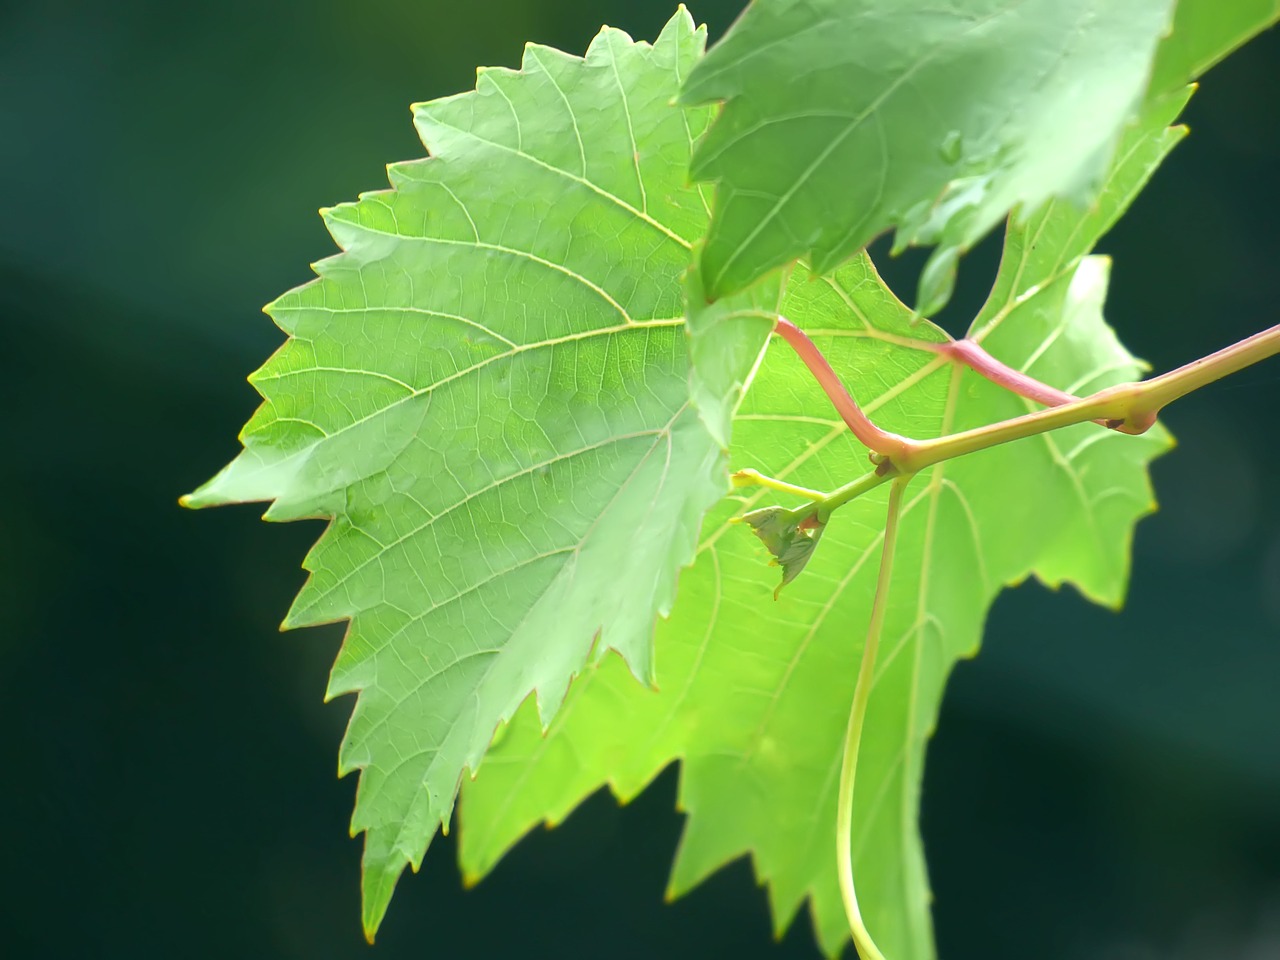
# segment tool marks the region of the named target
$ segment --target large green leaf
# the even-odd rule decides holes
[[[885,508],[883,488],[838,511],[804,573],[773,602],[769,597],[778,575],[750,533],[725,521],[763,499],[728,500],[712,512],[694,566],[683,574],[673,616],[657,626],[657,693],[638,687],[618,664],[605,663],[577,681],[546,737],[531,712],[518,714],[502,732],[477,779],[464,787],[460,857],[471,878],[484,874],[523,833],[539,822],[557,823],[603,783],[624,800],[636,794],[670,761],[682,761],[679,802],[689,816],[669,887],[677,895],[732,858],[749,853],[769,893],[779,931],[809,897],[822,947],[834,955],[848,939],[835,876],[835,798],[843,735],[874,585]],[[1145,464],[1169,445],[1161,429],[1137,439],[1085,424],[935,466],[908,488],[885,630],[866,726],[854,801],[854,869],[868,928],[890,960],[924,960],[933,956],[926,871],[916,823],[924,752],[951,665],[978,648],[986,612],[998,591],[1033,574],[1052,584],[1070,580],[1095,601],[1118,605],[1126,585],[1133,523],[1153,506]],[[1139,375],[1140,366],[1116,341],[1100,316],[1109,265],[1104,258],[1081,259],[1129,202],[1182,133],[1166,128],[1186,98],[1177,95],[1150,107],[1122,144],[1097,206],[1087,213],[1054,203],[1008,235],[999,280],[973,331],[997,357],[1066,390],[1090,390]],[[1026,411],[1028,403],[906,341],[943,336],[926,323],[912,328],[909,311],[887,293],[864,254],[819,282],[791,282],[783,310],[812,336],[879,423],[914,437],[932,437]],[[773,343],[734,422],[732,461],[810,487],[828,489],[867,470],[866,452],[828,411],[823,395],[791,352]]]
[[[581,59],[531,44],[519,70],[482,71],[475,92],[416,106],[414,123],[433,157],[390,167],[392,189],[325,211],[325,221],[343,253],[316,265],[319,279],[280,298],[267,309],[290,340],[251,379],[266,400],[242,432],[244,451],[186,502],[194,506],[270,499],[267,519],[331,518],[327,530],[304,564],[312,573],[285,622],[288,627],[351,619],[327,694],[360,693],[341,751],[340,771],[362,770],[351,830],[365,832],[364,920],[372,936],[406,862],[417,867],[433,833],[450,816],[461,774],[477,765],[496,728],[533,691],[548,719],[592,650],[618,649],[637,678],[652,678],[652,624],[672,603],[677,569],[692,558],[702,514],[727,490],[724,447],[706,425],[730,410],[755,357],[745,352],[701,380],[707,422],[690,402],[682,279],[708,218],[703,198],[685,177],[692,141],[708,123],[708,112],[673,109],[671,101],[703,48],[704,34],[681,9],[652,47],[606,28]]]
[[[1031,211],[1052,196],[1091,199],[1125,123],[1142,100],[1158,39],[1170,22],[1173,0],[969,0],[945,5],[928,0],[774,0],[753,3],[733,28],[699,63],[681,94],[683,103],[724,102],[723,112],[696,150],[692,176],[719,183],[715,211],[702,261],[707,287],[714,296],[726,294],[798,256],[809,254],[815,271],[824,273],[891,227],[897,228],[895,245],[939,244],[922,276],[919,309],[928,314],[946,302],[959,254],[1019,204]]]

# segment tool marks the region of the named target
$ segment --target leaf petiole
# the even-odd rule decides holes
[[[890,491],[885,531],[873,605],[850,711],[844,746],[838,792],[836,833],[838,876],[842,902],[858,954],[864,960],[885,960],[866,927],[860,912],[854,883],[852,857],[852,823],[854,790],[859,751],[874,674],[876,656],[886,614],[903,492],[912,477],[902,474],[894,478]]]
[[[891,458],[906,452],[912,441],[877,426],[863,413],[825,357],[808,336],[786,318],[779,316],[774,330],[791,346],[822,388],[841,417],[860,442],[875,454]]]
[[[910,450],[914,443],[911,439],[884,430],[872,422],[860,408],[822,353],[807,335],[785,317],[778,317],[774,331],[787,342],[810,371],[850,430],[872,453],[873,463],[899,459]],[[904,345],[947,357],[968,367],[991,382],[1021,396],[1049,406],[1063,405],[1079,399],[1012,368],[992,356],[974,340],[966,339],[938,342],[915,340],[903,341]],[[1111,425],[1100,418],[1100,425]]]
[[[1047,406],[1057,406],[1074,401],[1077,397],[1042,382],[1001,362],[990,354],[975,340],[964,338],[929,346],[936,352],[949,357],[963,364],[989,381],[1014,393]]]

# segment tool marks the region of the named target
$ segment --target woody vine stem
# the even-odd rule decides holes
[[[1079,399],[1008,367],[987,353],[978,343],[970,339],[916,343],[919,348],[947,355],[990,381],[1024,397],[1046,405],[1043,410],[932,440],[919,441],[887,431],[870,422],[812,340],[791,322],[779,316],[774,330],[797,352],[854,435],[869,449],[874,470],[826,495],[764,476],[747,469],[733,477],[737,486],[760,486],[803,496],[809,503],[787,514],[795,531],[819,530],[838,507],[885,482],[891,482],[886,525],[874,599],[846,731],[837,804],[837,860],[841,897],[854,942],[863,960],[885,960],[862,920],[854,884],[851,841],[853,792],[860,744],[871,690],[877,652],[886,612],[903,490],[917,472],[946,460],[1086,421],[1133,436],[1148,431],[1165,405],[1207,384],[1280,353],[1280,324],[1175,370],[1144,381],[1113,386]]]

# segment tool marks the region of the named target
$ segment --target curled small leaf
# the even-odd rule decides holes
[[[756,535],[775,558],[770,564],[782,567],[782,582],[774,589],[774,599],[778,599],[781,589],[797,577],[811,558],[826,525],[819,517],[811,503],[803,507],[791,510],[774,506],[751,511],[736,520],[749,524]]]

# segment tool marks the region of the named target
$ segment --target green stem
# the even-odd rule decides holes
[[[815,499],[818,520],[824,524],[834,510],[864,493],[897,476],[896,472],[892,470],[882,472],[878,469],[840,487],[828,494]]]
[[[1199,388],[1260,361],[1280,353],[1280,325],[1276,325],[1191,363],[1145,382],[1141,385],[1147,388],[1152,409],[1156,412],[1165,405]]]
[[[1150,380],[1119,385],[1102,390],[1088,397],[997,423],[928,441],[910,441],[907,451],[892,458],[893,466],[902,474],[915,473],[936,463],[1004,443],[1090,420],[1100,420],[1124,433],[1140,434],[1149,429],[1164,406],[1198,388],[1280,352],[1280,324],[1217,352]]]
[[[838,793],[836,835],[840,892],[853,940],[861,960],[885,960],[883,955],[867,930],[860,912],[853,879],[852,848],[852,819],[855,778],[861,738],[874,677],[875,660],[887,609],[889,587],[896,543],[903,491],[911,476],[896,476],[891,487],[883,545],[872,611],[853,697],[845,740]]]

